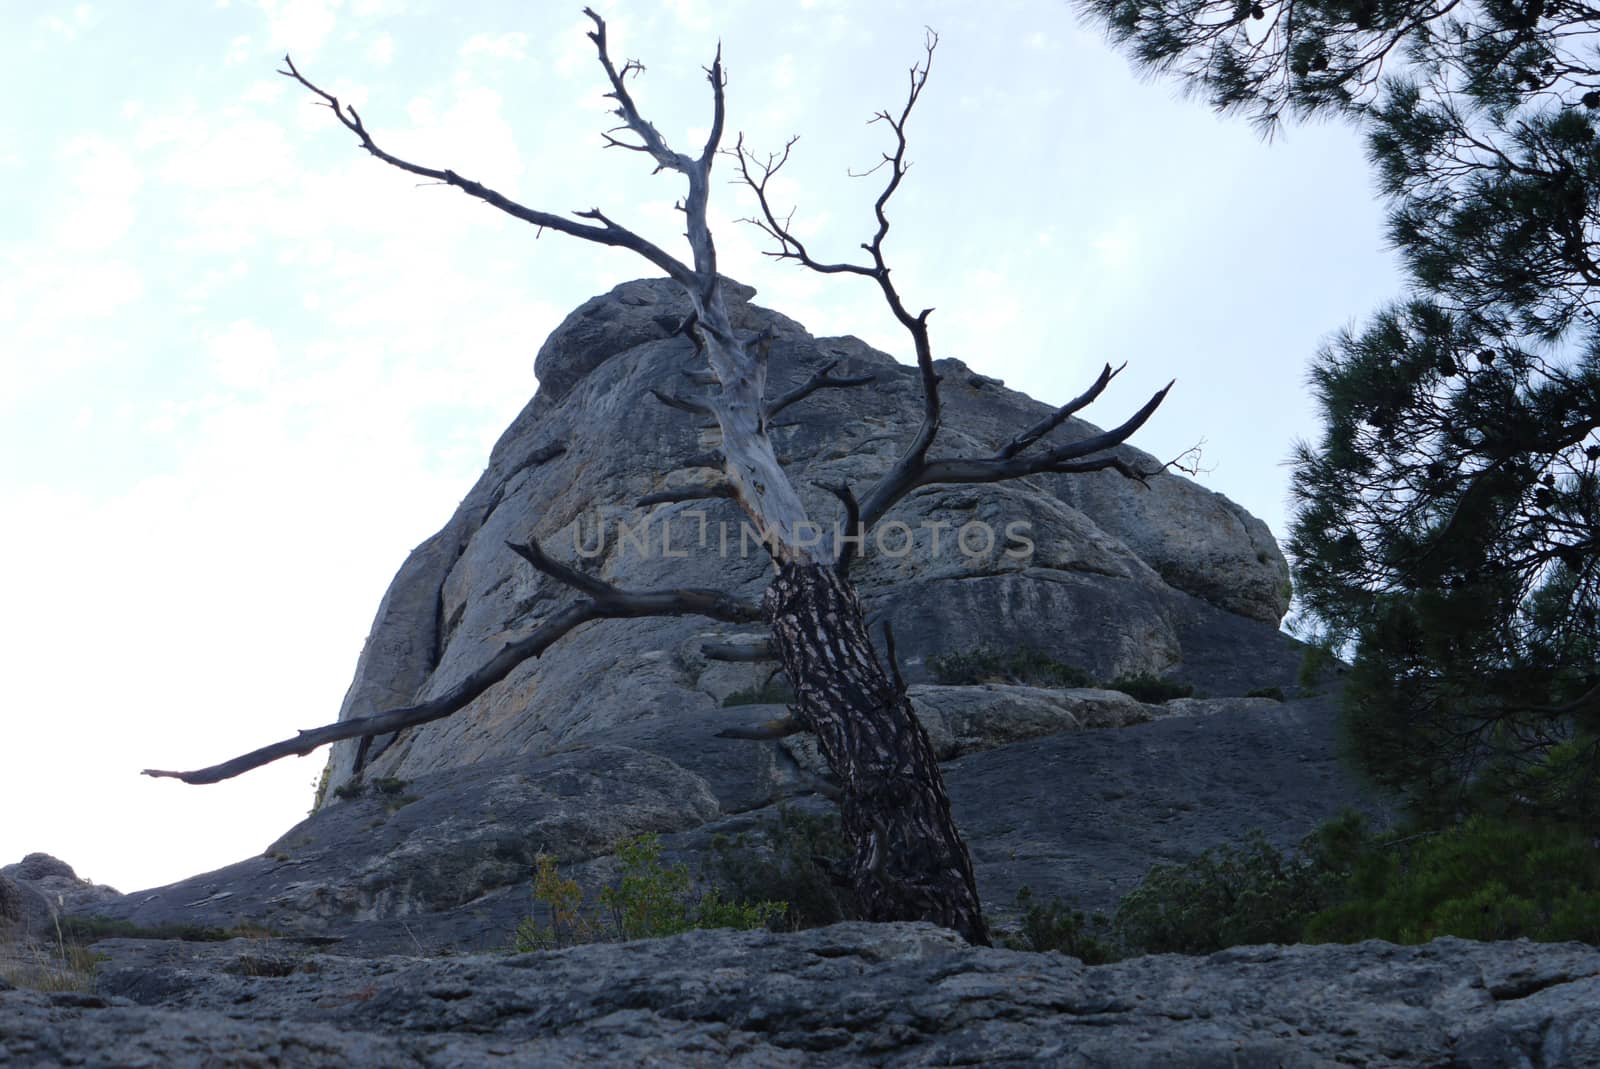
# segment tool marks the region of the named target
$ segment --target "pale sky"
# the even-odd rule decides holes
[[[10,88],[0,106],[0,540],[8,597],[0,633],[6,716],[0,736],[0,865],[41,849],[124,891],[165,883],[256,854],[308,811],[323,752],[205,788],[140,777],[140,768],[204,766],[334,718],[381,595],[409,549],[441,527],[484,466],[491,444],[534,391],[533,357],[548,331],[584,299],[654,270],[630,254],[535,231],[448,188],[427,186],[372,159],[300,88],[273,72],[287,50],[305,74],[355,104],[382,145],[422,163],[454,169],[546,211],[596,208],[676,249],[681,183],[602,143],[604,84],[578,3],[284,0],[54,4],[0,0],[0,53]],[[1171,377],[1178,387],[1134,443],[1166,459],[1204,438],[1204,481],[1284,531],[1290,441],[1317,431],[1303,376],[1319,341],[1400,292],[1358,137],[1343,125],[1296,128],[1270,146],[1164,83],[1144,81],[1060,0],[889,3],[618,0],[604,4],[615,55],[645,62],[635,98],[673,145],[698,146],[710,118],[702,67],[723,42],[730,129],[764,150],[802,136],[777,198],[798,204],[797,226],[821,258],[850,258],[868,234],[879,178],[852,179],[886,144],[871,112],[899,106],[927,24],[941,33],[932,79],[911,124],[913,168],[893,210],[888,256],[908,305],[932,306],[935,350],[1053,403],[1077,394],[1106,360],[1130,365],[1088,417],[1112,425]],[[724,270],[817,335],[853,333],[907,361],[910,348],[870,283],[762,260],[760,234],[732,221],[752,210],[733,185],[717,184],[711,213]]]

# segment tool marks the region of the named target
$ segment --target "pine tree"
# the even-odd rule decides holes
[[[1293,492],[1298,509],[1289,542],[1302,615],[1357,658],[1347,697],[1351,736],[1370,771],[1437,817],[1473,804],[1551,810],[1593,821],[1600,807],[1600,328],[1594,294],[1600,201],[1600,8],[1553,0],[1417,3],[1364,0],[1264,3],[1247,0],[1090,0],[1083,6],[1148,69],[1175,73],[1220,110],[1246,112],[1269,133],[1285,116],[1339,115],[1361,125],[1389,212],[1389,236],[1410,277],[1410,294],[1330,342],[1315,359],[1310,380],[1326,424],[1320,440],[1295,447]]]

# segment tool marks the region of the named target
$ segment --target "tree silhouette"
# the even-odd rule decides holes
[[[204,770],[146,772],[194,783],[218,782],[290,754],[305,754],[328,742],[386,734],[452,715],[583,622],[608,618],[693,614],[731,622],[766,621],[771,647],[795,690],[790,718],[762,735],[802,730],[814,733],[838,785],[843,826],[853,849],[848,876],[870,920],[928,920],[956,930],[972,943],[988,943],[969,854],[953,819],[933,749],[893,666],[886,672],[869,638],[862,607],[848,576],[854,555],[849,539],[823,540],[776,456],[767,432],[772,414],[820,389],[860,386],[865,380],[835,377],[827,368],[784,396],[766,398],[769,336],[740,336],[730,321],[706,213],[711,173],[724,136],[724,81],[720,50],[706,73],[713,94],[710,136],[696,154],[677,153],[639,110],[628,85],[643,69],[636,61],[613,62],[602,17],[585,9],[619,124],[604,134],[608,144],[647,156],[657,171],[677,172],[687,183],[682,209],[691,258],[686,262],[622,225],[598,208],[564,216],[527,207],[452,170],[425,166],[395,156],[377,144],[358,113],[305,77],[286,56],[284,73],[318,96],[366,151],[393,167],[452,186],[533,226],[639,253],[684,288],[693,312],[680,329],[706,363],[702,377],[713,387],[703,404],[656,391],[663,402],[714,415],[722,436],[723,476],[719,482],[651,496],[647,503],[715,497],[732,498],[760,532],[776,572],[759,606],[715,590],[625,591],[549,556],[535,540],[508,546],[535,570],[570,588],[578,597],[440,697],[415,705],[326,725]],[[772,255],[824,273],[861,275],[873,281],[914,341],[924,401],[922,423],[897,461],[860,499],[849,486],[830,487],[846,509],[846,531],[860,537],[911,491],[934,484],[996,482],[1033,474],[1115,470],[1138,481],[1150,476],[1108,453],[1147,421],[1167,394],[1164,388],[1115,429],[1072,442],[1051,442],[1051,432],[1098,397],[1116,373],[1108,365],[1086,392],[1022,432],[991,457],[947,456],[934,453],[941,423],[940,380],[934,369],[927,310],[912,315],[891,280],[883,246],[890,227],[887,206],[906,175],[906,124],[927,80],[937,40],[930,32],[901,111],[877,116],[893,133],[894,149],[884,157],[885,184],[875,204],[877,229],[865,246],[866,264],[818,262],[778,218],[767,198],[767,183],[789,154],[757,160],[739,139],[731,155],[762,212],[755,222],[779,245]]]
[[[1088,0],[1082,6],[1150,70],[1174,72],[1218,109],[1244,111],[1270,132],[1285,115],[1339,115],[1361,125],[1389,212],[1389,236],[1411,277],[1411,294],[1328,343],[1313,365],[1312,385],[1326,421],[1321,440],[1296,447],[1293,491],[1298,507],[1290,542],[1301,612],[1331,641],[1358,656],[1348,697],[1354,737],[1371,770],[1438,816],[1474,803],[1553,810],[1590,819],[1600,811],[1600,327],[1595,299],[1600,229],[1600,8],[1564,0],[1277,0]]]

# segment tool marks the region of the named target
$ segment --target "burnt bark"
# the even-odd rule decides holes
[[[822,563],[784,563],[762,600],[774,646],[797,695],[795,710],[799,721],[816,735],[820,749],[840,784],[842,824],[855,852],[848,872],[869,921],[925,920],[954,930],[975,945],[991,945],[981,910],[970,856],[956,825],[933,748],[904,691],[881,667],[868,635],[861,603],[852,586],[833,568]]]

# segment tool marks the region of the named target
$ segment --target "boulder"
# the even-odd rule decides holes
[[[1381,810],[1333,759],[1332,706],[1321,698],[1278,703],[1241,696],[1271,686],[1295,699],[1299,646],[1276,630],[1284,563],[1262,527],[1223,498],[1175,475],[1140,483],[1106,475],[925,488],[907,497],[877,530],[852,572],[875,634],[893,632],[899,667],[939,754],[988,909],[1004,920],[1020,885],[1106,909],[1153,864],[1228,841],[1257,825],[1284,846],[1347,806]],[[455,716],[381,739],[333,746],[326,791],[315,814],[239,865],[81,910],[146,924],[260,925],[375,951],[503,946],[528,906],[528,878],[540,850],[580,875],[602,875],[617,839],[658,832],[670,857],[702,856],[714,834],[759,830],[778,805],[809,806],[828,771],[807,736],[753,743],[726,733],[783,715],[782,706],[755,705],[782,682],[773,663],[731,663],[706,656],[707,642],[763,642],[763,631],[689,618],[596,621],[575,630]],[[644,494],[705,481],[719,466],[714,425],[661,402],[652,391],[690,394],[699,357],[678,328],[690,309],[674,283],[661,279],[626,283],[576,309],[539,350],[540,392],[494,447],[487,469],[443,528],[411,553],[383,598],[340,715],[348,719],[443,693],[573,597],[505,547],[533,536],[551,553],[626,588],[717,587],[758,599],[772,570],[728,501],[636,506]],[[751,289],[729,283],[736,328],[771,332],[771,396],[825,368],[874,380],[869,388],[821,390],[776,414],[770,432],[812,515],[831,522],[840,508],[820,482],[867,487],[896,460],[922,414],[918,373],[853,338],[814,338],[795,322],[753,304]],[[961,687],[940,683],[934,659],[983,647],[1032,650],[1101,681],[1132,674],[1168,675],[1197,688],[1195,700],[1150,706],[1115,692],[999,683]],[[938,451],[989,455],[1050,410],[955,361],[940,361],[945,409]],[[1096,431],[1073,419],[1051,433],[1066,442]]]
[[[71,865],[46,853],[36,852],[27,855],[18,863],[0,868],[0,872],[13,878],[36,883],[45,880],[59,879],[77,882],[78,878]]]
[[[1169,715],[1167,706],[1142,703],[1122,692],[1084,688],[1058,689],[986,683],[979,686],[913,686],[907,689],[914,707],[942,761],[1035,738],[1075,731],[1121,729]],[[1190,715],[1204,715],[1212,703],[1204,702],[1185,710]]]
[[[621,284],[606,294],[590,299],[565,318],[538,350],[534,367],[544,405],[554,404],[566,396],[576,384],[606,360],[650,342],[678,337],[689,310],[680,286],[668,278],[656,278]],[[748,304],[757,291],[752,287],[724,278],[721,285],[734,327],[758,331],[765,324]]]
[[[742,517],[728,501],[636,506],[645,494],[708,480],[720,467],[714,423],[662,403],[655,393],[694,394],[695,347],[677,331],[690,309],[674,282],[651,278],[621,285],[574,311],[543,345],[536,362],[541,391],[496,445],[486,471],[442,530],[408,558],[381,604],[340,717],[358,716],[443,692],[573,596],[511,554],[504,543],[535,537],[552,553],[623,587],[702,586],[758,597],[771,570],[762,550],[740,539]],[[1286,566],[1264,527],[1219,495],[1165,473],[1143,485],[1117,476],[1036,478],[990,487],[934,487],[909,496],[879,528],[853,575],[875,625],[890,624],[909,680],[926,683],[926,659],[978,645],[1033,646],[1102,680],[1133,673],[1181,674],[1206,641],[1180,635],[1200,608],[1275,625],[1285,607]],[[705,666],[696,649],[708,638],[739,638],[737,630],[681,618],[586,624],[460,714],[389,738],[334,746],[328,784],[336,789],[360,774],[408,779],[446,768],[607,738],[638,719],[694,717],[720,701],[735,673]],[[899,455],[922,413],[918,373],[853,338],[814,338],[794,321],[751,303],[752,289],[728,284],[735,327],[772,332],[769,395],[775,396],[830,364],[838,374],[874,377],[870,388],[820,390],[776,415],[770,433],[811,514],[827,525],[839,517],[838,503],[818,484],[845,482],[863,492]],[[938,451],[990,454],[1050,409],[949,360],[940,362],[945,410]],[[1072,419],[1052,433],[1062,442],[1097,433],[1088,423]],[[1030,544],[1027,554],[1006,534],[1015,524]]]
[[[52,910],[48,900],[31,886],[0,875],[0,939],[27,942],[43,937],[50,925]]]
[[[0,876],[15,881],[38,895],[49,904],[49,908],[63,913],[90,912],[97,904],[121,897],[115,889],[79,878],[71,865],[46,853],[35,852],[27,855],[18,863],[0,867]]]

